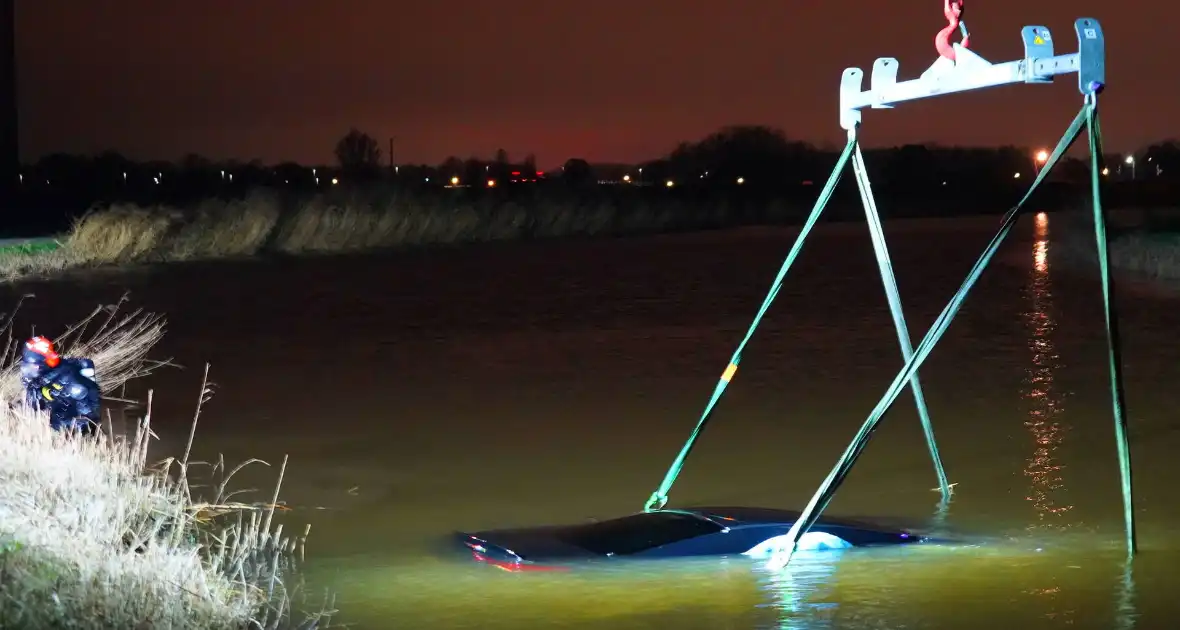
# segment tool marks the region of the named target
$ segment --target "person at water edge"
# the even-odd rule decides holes
[[[99,426],[101,406],[100,397],[101,391],[95,380],[94,363],[88,358],[63,358],[57,353],[52,340],[37,335],[26,342],[22,355],[20,370],[25,392],[25,403],[35,411],[49,410],[50,426],[55,430],[76,430],[85,435],[95,434]]]

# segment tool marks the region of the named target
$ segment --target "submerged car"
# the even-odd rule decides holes
[[[800,515],[797,511],[742,507],[695,507],[683,509],[665,509],[633,514],[613,519],[577,524],[456,533],[458,541],[471,552],[475,560],[511,570],[551,569],[575,562],[624,558],[637,559],[657,559],[711,556],[744,556],[758,558],[769,556],[779,539],[787,534]],[[884,528],[849,520],[821,518],[798,542],[800,552],[919,543],[927,539],[908,531]]]

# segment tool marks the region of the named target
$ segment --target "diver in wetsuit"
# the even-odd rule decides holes
[[[63,358],[56,352],[52,342],[46,338],[38,336],[28,340],[22,353],[21,376],[25,391],[25,404],[35,411],[49,410],[50,426],[55,430],[76,430],[85,435],[95,434],[99,426],[101,407],[101,391],[94,379],[94,363],[88,358]]]

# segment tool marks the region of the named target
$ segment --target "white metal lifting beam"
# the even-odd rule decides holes
[[[853,131],[862,121],[862,108],[889,108],[903,102],[1015,83],[1051,83],[1056,75],[1077,73],[1080,92],[1087,97],[1099,93],[1105,85],[1105,49],[1103,32],[1097,19],[1081,18],[1074,22],[1079,45],[1078,53],[1055,55],[1050,30],[1042,26],[1025,26],[1021,32],[1024,48],[1024,59],[994,64],[959,44],[953,44],[955,61],[941,56],[919,78],[898,82],[898,61],[894,58],[878,58],[873,65],[869,91],[862,91],[864,72],[859,68],[848,68],[843,73],[840,86],[840,124],[846,131]]]

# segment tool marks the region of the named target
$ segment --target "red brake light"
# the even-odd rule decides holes
[[[513,572],[536,571],[569,571],[568,567],[537,565],[497,560],[488,557],[478,552],[473,551],[473,558],[477,561],[485,563],[505,571]]]

